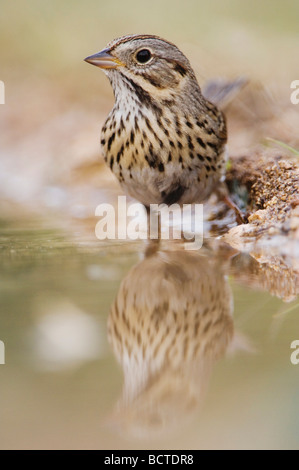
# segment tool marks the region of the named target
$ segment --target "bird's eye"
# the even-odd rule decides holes
[[[144,64],[148,62],[152,57],[152,56],[151,52],[147,49],[143,49],[139,51],[138,51],[136,55],[136,58],[139,63]]]

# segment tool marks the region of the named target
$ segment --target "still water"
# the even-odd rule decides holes
[[[209,242],[199,251],[187,251],[178,243],[171,242],[161,247],[144,243],[81,241],[70,239],[63,231],[17,226],[2,222],[0,228],[1,255],[0,276],[0,338],[5,344],[5,365],[0,365],[0,448],[5,449],[81,449],[192,449],[299,448],[299,366],[291,363],[291,342],[299,338],[298,275],[278,260],[259,262],[250,255],[236,252],[216,240]]]

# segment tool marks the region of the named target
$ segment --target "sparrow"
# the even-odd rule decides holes
[[[104,124],[101,134],[101,144],[105,160],[118,180],[124,192],[141,202],[148,209],[153,204],[181,204],[202,203],[224,181],[227,157],[227,130],[225,116],[217,106],[204,97],[189,61],[176,45],[156,35],[126,35],[112,41],[100,52],[86,58],[85,61],[101,68],[107,76],[114,91],[115,103]]]

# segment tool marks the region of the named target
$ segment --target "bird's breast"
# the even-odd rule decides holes
[[[144,204],[165,202],[169,204],[180,201],[191,202],[204,199],[221,177],[224,171],[223,144],[211,128],[206,128],[209,124],[207,118],[197,119],[180,117],[178,112],[174,112],[169,109],[160,110],[160,108],[152,110],[138,106],[138,103],[133,101],[125,109],[116,105],[108,117],[102,130],[101,142],[105,160],[127,193],[134,197]]]

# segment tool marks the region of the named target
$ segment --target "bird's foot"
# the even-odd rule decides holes
[[[233,201],[228,195],[224,195],[222,198],[222,201],[231,209],[235,212],[236,220],[238,223],[239,224],[244,224],[248,223],[248,219],[246,214],[243,213],[237,205]]]

